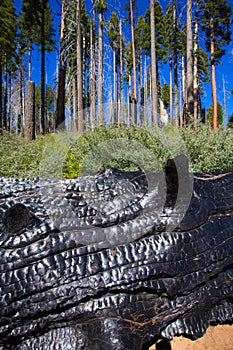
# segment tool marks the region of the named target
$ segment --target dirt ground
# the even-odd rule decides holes
[[[164,340],[159,341],[156,345],[152,346],[149,350],[233,350],[233,325],[220,325],[215,327],[211,325],[207,330],[206,334],[201,338],[194,341],[183,337],[175,337],[170,343]]]

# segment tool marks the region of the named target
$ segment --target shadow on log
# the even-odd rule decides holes
[[[214,174],[189,174],[186,158],[182,156],[168,162],[164,173],[127,173],[114,169],[107,169],[99,174],[70,180],[62,179],[0,179],[0,281],[1,285],[0,312],[0,348],[21,350],[28,349],[64,349],[135,350],[144,349],[161,337],[170,340],[176,335],[184,335],[193,339],[203,336],[209,324],[233,323],[233,254],[233,171]]]

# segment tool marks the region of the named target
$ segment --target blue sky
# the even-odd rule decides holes
[[[233,96],[229,93],[233,87],[233,40],[230,44],[227,48],[227,54],[222,59],[222,64],[216,67],[217,93],[219,102],[224,106],[223,82],[225,82],[225,90],[227,117],[233,113]],[[58,59],[58,50],[51,53],[46,53],[47,83],[53,86],[56,78],[56,62]],[[127,0],[111,0],[113,1],[106,0],[109,6],[108,11],[105,16],[107,19],[112,11],[116,11],[120,15],[125,16],[124,5],[130,2]],[[32,79],[39,85],[40,69],[40,53],[35,49],[33,53],[33,62]],[[59,39],[60,12],[61,10],[56,0],[50,0],[50,5],[53,10],[55,25],[57,33],[57,39]],[[211,86],[205,86],[205,94],[202,98],[203,107],[208,108],[211,104]],[[143,1],[137,0],[137,4],[138,8],[137,15],[144,15],[150,1],[148,0]],[[168,75],[165,67],[160,67],[160,77],[168,82]],[[90,11],[92,7],[92,0],[85,0],[87,11]],[[185,14],[185,6],[180,6],[179,11],[179,15]],[[21,0],[15,0],[15,5],[18,10],[21,6]],[[168,1],[162,0],[160,2],[164,9],[166,8]],[[232,27],[232,33],[233,31],[233,25]],[[128,34],[130,36],[130,30]]]

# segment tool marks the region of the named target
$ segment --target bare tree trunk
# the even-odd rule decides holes
[[[26,101],[25,120],[25,130],[24,134],[26,139],[33,140],[35,139],[35,83],[31,81],[27,81],[26,86]]]
[[[147,82],[148,84],[147,75],[147,69],[146,58],[145,56],[144,71],[144,124],[148,126],[148,116],[147,105],[148,103],[147,104],[148,94],[148,89]]]
[[[174,38],[174,126],[177,127],[178,125],[178,67],[177,48],[177,4],[176,0],[173,0],[173,18]]]
[[[156,61],[155,37],[155,17],[154,10],[155,2],[154,0],[150,0],[150,16],[151,26],[150,31],[151,29],[151,89],[152,109],[152,125],[157,125],[158,123],[158,101],[157,82]]]
[[[2,63],[0,59],[0,128],[3,128],[3,110],[2,99],[3,95],[2,82]]]
[[[76,17],[77,30],[76,35],[77,49],[77,102],[76,100],[77,106],[77,114],[75,117],[78,130],[78,132],[83,132],[84,128],[84,121],[83,100],[83,86],[82,75],[83,73],[82,68],[82,64],[81,35],[81,0],[77,0]]]
[[[211,71],[212,89],[212,94],[213,112],[213,129],[216,130],[217,128],[217,105],[216,86],[215,65],[215,51],[214,42],[215,38],[214,35],[214,31],[213,18],[211,18],[210,25],[211,30],[210,41],[210,46],[211,64]]]
[[[4,85],[4,98],[3,115],[3,128],[7,130],[8,129],[7,124],[7,111],[8,95],[8,75],[7,71],[6,71],[4,79],[5,80]]]
[[[62,11],[61,18],[60,39],[60,47],[59,68],[59,74],[57,102],[57,110],[56,123],[56,127],[57,127],[63,123],[64,123],[65,119],[65,85],[66,69],[64,59],[64,49],[63,51],[64,35],[65,24],[64,17],[65,9],[66,3],[65,5],[65,0],[62,0]]]
[[[90,74],[89,83],[90,103],[90,125],[92,129],[96,124],[96,79],[95,72],[96,74],[95,67],[95,61],[96,63],[95,56],[95,51],[93,39],[93,25],[91,22],[90,33]]]
[[[117,123],[118,122],[117,113],[117,81],[116,64],[116,52],[114,48],[113,53],[113,71],[114,77],[113,75],[114,80],[113,87],[113,123]]]
[[[20,93],[20,111],[18,114],[17,119],[16,132],[17,134],[21,134],[24,118],[24,92],[23,73],[23,65],[21,60],[19,67],[19,75]]]
[[[100,125],[104,125],[104,119],[103,100],[103,23],[102,25],[103,19],[103,15],[100,11],[99,15],[98,36],[98,63],[98,89],[97,93],[98,97],[98,124]]]
[[[41,117],[40,130],[41,134],[45,134],[46,130],[45,111],[45,19],[44,6],[42,6],[41,19]]]
[[[137,86],[136,67],[136,58],[135,47],[134,28],[133,8],[133,5],[132,0],[130,0],[130,15],[131,29],[132,47],[133,68],[133,87],[134,85],[133,92],[133,100],[132,102],[136,105],[131,107],[133,107],[133,116],[134,124],[137,124],[137,115],[136,111],[137,99]]]
[[[198,20],[196,16],[195,22],[194,39],[194,62],[193,85],[194,104],[194,115],[193,113],[194,119],[194,123],[197,124],[198,116],[198,55],[197,51],[198,47],[197,48],[198,42],[197,44],[198,26]]]
[[[194,113],[194,106],[193,85],[193,49],[192,28],[192,0],[187,0],[187,39],[186,43],[187,59],[187,73],[186,77],[187,99],[187,107],[186,124],[188,124],[190,119],[190,117],[192,117]]]
[[[169,105],[170,111],[170,121],[172,124],[173,120],[173,78],[172,74],[173,70],[173,63],[172,56],[170,53],[169,62],[169,91],[170,107]]]
[[[123,100],[123,45],[122,28],[122,23],[121,20],[119,25],[120,27],[120,70],[119,85],[120,103],[118,111],[118,125],[122,123],[125,124],[126,124],[126,120],[124,119],[123,121],[123,115],[122,117],[123,110],[122,106]]]
[[[184,122],[184,115],[187,103],[186,99],[186,95],[185,90],[186,92],[185,83],[186,80],[185,75],[185,71],[184,56],[182,55],[181,67],[182,73],[181,72],[182,78],[182,85],[181,83],[182,89],[181,93],[182,97],[182,107],[180,113],[180,127],[182,127]]]

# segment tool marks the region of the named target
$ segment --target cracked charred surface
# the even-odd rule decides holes
[[[197,338],[203,335],[209,324],[231,323],[233,318],[233,185],[233,172],[208,175],[202,174],[189,175],[183,157],[175,161],[169,161],[166,167],[165,176],[158,174],[125,173],[114,169],[107,169],[98,175],[83,177],[74,180],[56,179],[0,179],[0,281],[1,285],[0,310],[0,349],[65,349],[135,350],[144,348],[159,336],[171,339],[176,335],[182,334],[192,338]],[[191,193],[190,202],[187,212],[182,206],[182,197],[185,202],[189,189]],[[179,199],[178,191],[183,185],[184,190]],[[186,176],[186,182],[181,184],[180,176]]]

